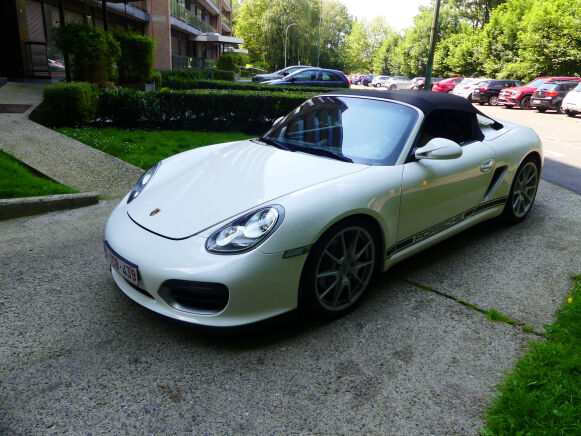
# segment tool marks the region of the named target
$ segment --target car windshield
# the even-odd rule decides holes
[[[537,88],[543,84],[548,80],[546,79],[536,79],[532,81],[523,86],[526,87],[530,87]]]
[[[417,111],[409,106],[393,102],[370,99],[338,96],[319,96],[308,100],[288,115],[279,123],[273,126],[260,140],[287,150],[309,153],[369,165],[394,165],[418,117]]]

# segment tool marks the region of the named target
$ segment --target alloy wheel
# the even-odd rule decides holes
[[[495,96],[494,96],[490,98],[489,103],[489,104],[494,106],[498,105],[498,98]]]
[[[517,218],[523,218],[529,211],[534,201],[538,184],[538,170],[536,164],[532,162],[528,162],[522,167],[517,175],[511,200],[513,214]]]
[[[376,260],[375,245],[370,233],[361,227],[348,227],[343,229],[331,238],[322,251],[315,272],[315,296],[319,304],[326,310],[336,312],[344,310],[355,304],[363,294],[372,277],[374,266]]]

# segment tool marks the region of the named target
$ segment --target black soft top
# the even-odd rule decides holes
[[[422,111],[426,117],[434,111],[439,110],[450,110],[467,112],[487,116],[483,114],[464,98],[450,94],[430,91],[418,90],[396,90],[392,91],[356,90],[348,90],[344,91],[337,91],[326,94],[329,95],[352,96],[370,97],[397,101],[409,104],[416,107]]]

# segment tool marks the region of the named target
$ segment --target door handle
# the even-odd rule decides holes
[[[493,159],[489,159],[481,164],[480,169],[481,172],[489,172],[494,166],[495,162]]]

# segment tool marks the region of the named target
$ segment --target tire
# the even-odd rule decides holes
[[[478,104],[482,106],[484,106],[484,102],[478,101]]]
[[[397,88],[398,87],[394,84],[392,84],[389,89],[392,90],[396,90]]]
[[[566,115],[570,117],[575,117],[577,113],[572,111],[567,111],[569,110],[565,111]]]
[[[539,167],[537,162],[531,155],[522,162],[517,171],[513,180],[507,201],[504,209],[502,215],[504,221],[512,224],[520,222],[524,220],[533,206],[537,191],[540,175]]]
[[[381,83],[380,85],[379,83],[375,85],[376,88],[380,88],[381,87]]]
[[[488,103],[493,106],[497,106],[498,104],[498,97],[494,96],[490,97],[490,98]]]
[[[537,107],[536,106],[536,110],[541,113],[542,113],[546,112],[546,109],[545,108]]]
[[[559,103],[556,107],[556,112],[560,114],[564,114],[564,109],[562,109],[562,105],[560,104]]]
[[[525,96],[521,99],[520,106],[521,108],[527,110],[531,109],[531,107],[530,100],[531,100],[530,96]]]
[[[513,107],[513,105],[505,105],[505,108],[508,109],[512,109]]]
[[[355,219],[348,219],[333,226],[325,232],[312,248],[307,258],[301,276],[299,290],[299,309],[315,316],[326,319],[336,319],[351,311],[360,303],[377,268],[379,253],[377,247],[378,236],[375,230],[365,225],[365,223]]]

